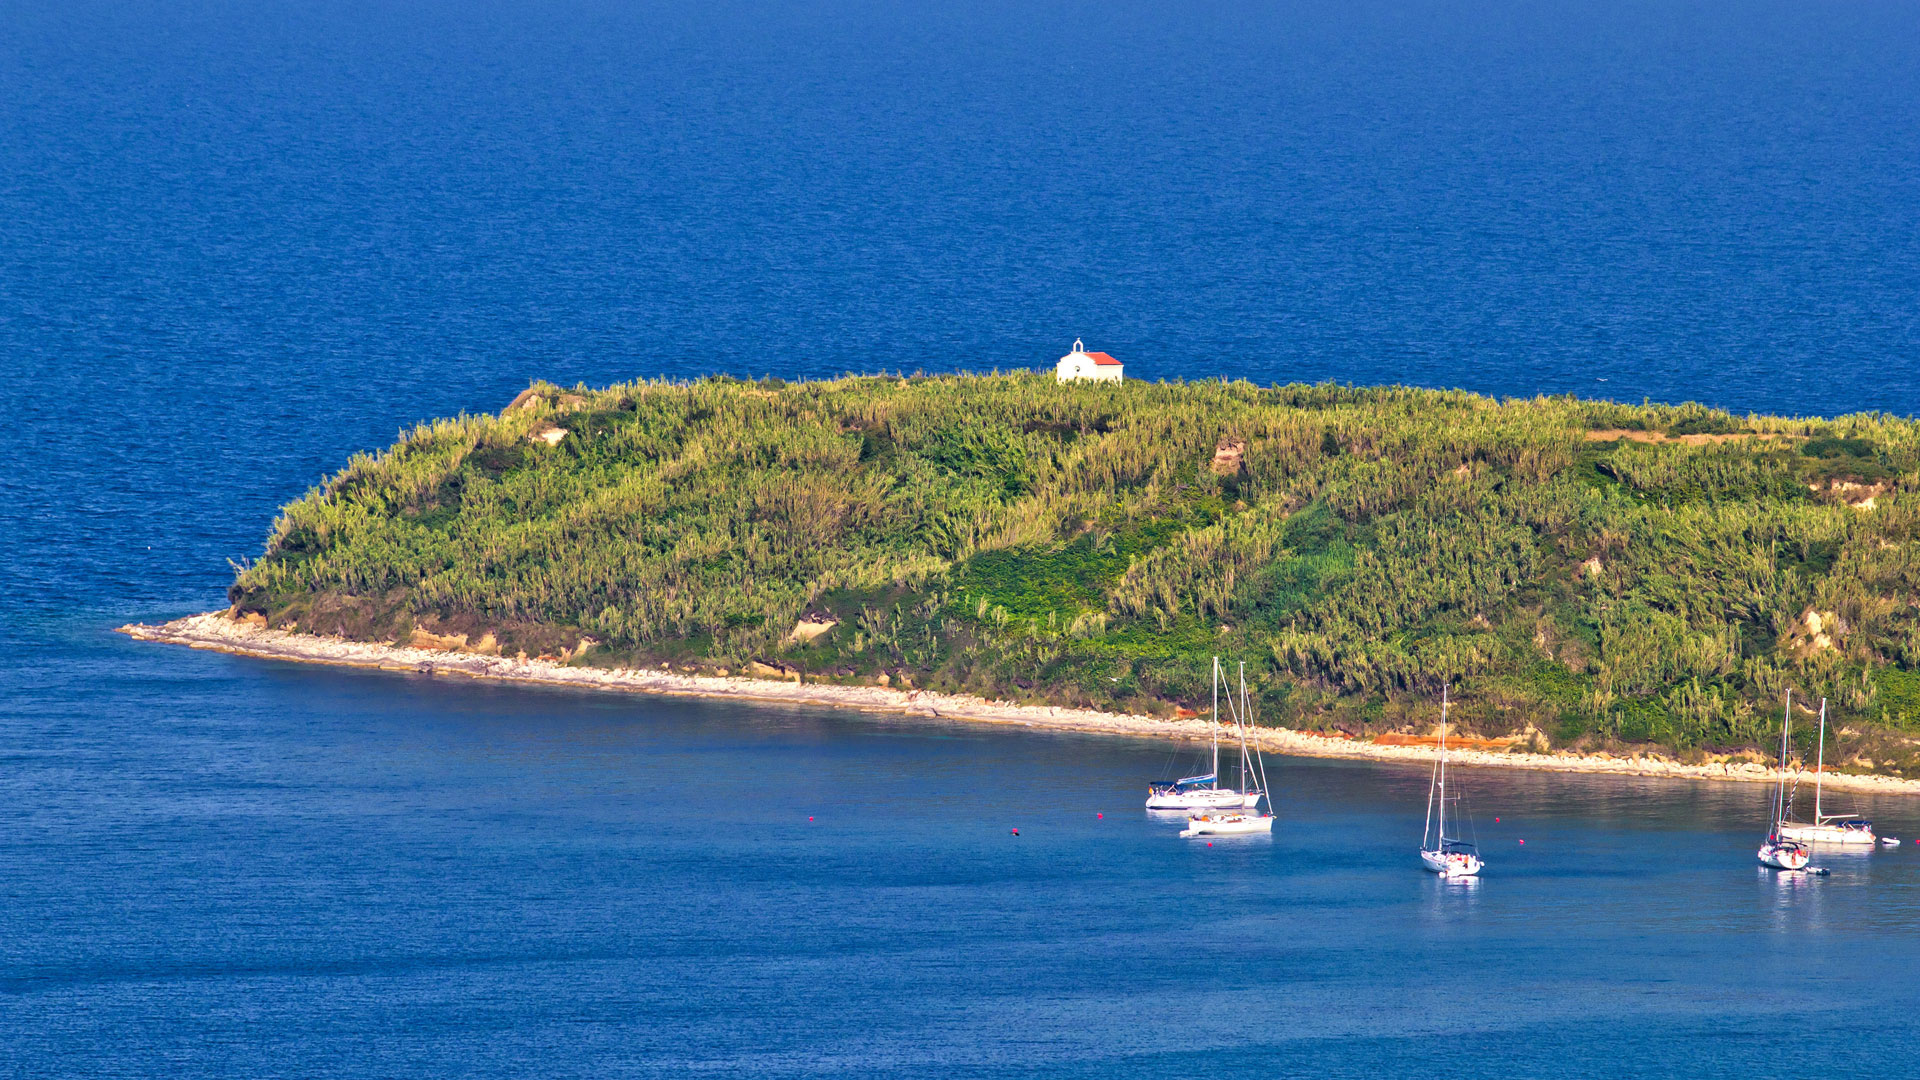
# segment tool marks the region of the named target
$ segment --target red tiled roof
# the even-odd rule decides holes
[[[1121,366],[1121,362],[1105,352],[1091,352],[1087,354],[1093,361],[1096,365],[1105,366]]]

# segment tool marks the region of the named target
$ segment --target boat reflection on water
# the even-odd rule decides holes
[[[1478,876],[1457,876],[1430,874],[1422,876],[1424,895],[1422,905],[1423,919],[1436,925],[1458,926],[1461,919],[1476,917],[1479,908],[1483,879]]]
[[[1791,910],[1817,910],[1817,906],[1813,909],[1805,909],[1802,905],[1820,895],[1818,887],[1830,874],[1825,868],[1810,867],[1806,869],[1788,870],[1763,868],[1758,871],[1763,880],[1770,877],[1774,882],[1773,894],[1776,915],[1783,915]]]
[[[1441,895],[1473,895],[1482,887],[1482,879],[1478,875],[1466,876],[1436,874],[1430,878]]]

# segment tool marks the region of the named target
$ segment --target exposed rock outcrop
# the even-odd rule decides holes
[[[1218,443],[1210,465],[1211,471],[1217,475],[1226,476],[1242,475],[1246,469],[1244,458],[1247,448],[1245,440],[1233,437],[1223,437]]]
[[[1877,498],[1890,490],[1885,482],[1869,484],[1837,479],[1831,479],[1824,484],[1816,483],[1809,484],[1808,488],[1815,493],[1845,504],[1861,512],[1871,512],[1877,508]]]
[[[433,651],[455,651],[464,649],[469,639],[467,634],[454,634],[440,635],[416,627],[412,632],[408,643],[411,648]]]
[[[764,663],[758,660],[747,663],[745,673],[755,678],[776,679],[797,683],[801,681],[801,676],[798,671],[781,666]]]
[[[838,620],[826,614],[808,614],[798,621],[786,640],[804,644],[812,641],[828,632],[838,625]]]
[[[1847,623],[1834,612],[1822,612],[1810,607],[1788,628],[1788,646],[1798,657],[1805,658],[1820,652],[1836,649],[1838,640],[1850,629]]]

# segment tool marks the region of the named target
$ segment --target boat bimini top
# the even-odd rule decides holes
[[[1150,787],[1161,790],[1179,791],[1190,787],[1215,783],[1217,779],[1216,772],[1203,775],[1195,776],[1180,779],[1169,785],[1162,782],[1150,784]]]

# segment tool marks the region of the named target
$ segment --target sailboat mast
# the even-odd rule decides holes
[[[1249,771],[1248,766],[1243,695],[1234,691],[1234,712],[1236,728],[1240,743],[1238,756],[1239,790],[1243,793],[1249,790]],[[1243,668],[1244,663],[1240,662],[1242,685],[1244,682]]]
[[[1792,695],[1790,687],[1786,692],[1786,704],[1783,722],[1782,749],[1780,759],[1774,814],[1770,835],[1777,838],[1779,831],[1779,824],[1784,815],[1785,782],[1788,742],[1791,720]]]
[[[1239,685],[1239,704],[1236,718],[1240,727],[1240,757],[1241,779],[1240,789],[1243,793],[1252,790],[1252,763],[1248,740],[1250,732],[1250,709],[1244,675],[1244,660],[1238,663]]]
[[[1424,851],[1426,848],[1427,838],[1432,827],[1435,787],[1438,777],[1438,759],[1436,759],[1434,772],[1430,784],[1429,798],[1426,808],[1426,817],[1423,823],[1423,830],[1421,843]],[[1443,717],[1445,711],[1443,690]]]
[[[1247,792],[1254,790],[1254,753],[1246,741],[1254,732],[1254,703],[1246,698],[1246,662],[1243,658],[1240,662],[1240,791]],[[1260,776],[1260,788],[1267,786],[1267,778]]]
[[[1426,807],[1427,811],[1426,818],[1423,823],[1422,846],[1424,850],[1432,825],[1434,796],[1434,789],[1430,781],[1429,800]],[[1437,777],[1437,763],[1436,765],[1436,779]]]
[[[1247,692],[1244,671],[1244,660],[1237,664],[1240,683],[1241,717],[1243,723],[1241,752],[1243,772],[1246,778],[1243,782],[1243,790],[1252,790],[1252,759],[1248,740],[1251,734],[1251,722],[1250,703]]]
[[[1446,740],[1449,706],[1448,689],[1443,685],[1443,711],[1439,742],[1438,791],[1438,818],[1437,849],[1444,850],[1445,809],[1446,799],[1445,792]]]
[[[1213,783],[1215,788],[1219,788],[1218,749],[1219,719],[1219,697],[1218,693],[1219,671],[1218,656],[1213,658],[1212,695],[1213,700],[1212,713],[1212,771],[1214,778]]]
[[[1256,743],[1250,752],[1252,765],[1257,769],[1260,791],[1265,795],[1270,813],[1273,806],[1270,786],[1264,764],[1264,758]],[[1250,736],[1252,725],[1250,696],[1244,681],[1244,662],[1241,662],[1241,691],[1244,710]]]
[[[1816,777],[1816,809],[1814,821],[1817,825],[1823,822],[1822,801],[1822,790],[1824,770],[1824,733],[1827,705],[1827,701],[1823,697],[1820,716],[1819,748],[1817,754]]]

